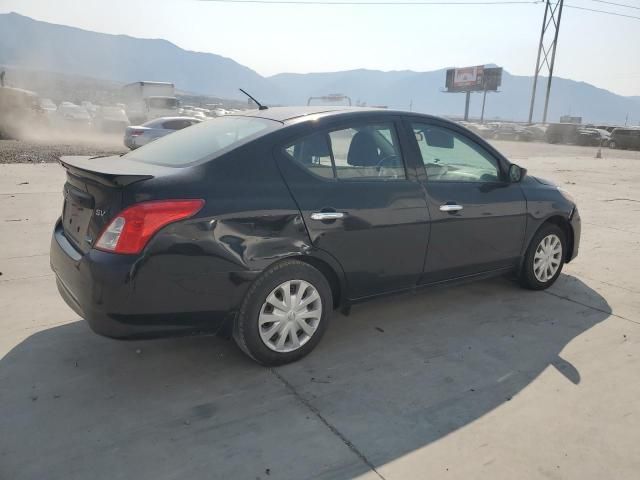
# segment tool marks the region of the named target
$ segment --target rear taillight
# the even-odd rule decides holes
[[[152,236],[163,227],[171,223],[188,218],[196,214],[204,205],[204,200],[199,199],[195,200],[166,200],[145,202],[133,205],[120,212],[109,224],[102,233],[95,245],[97,249],[113,253],[128,254],[136,254],[142,251]]]
[[[134,130],[130,130],[130,135],[133,136],[138,136],[143,134],[144,132],[144,130],[138,130],[132,129]]]

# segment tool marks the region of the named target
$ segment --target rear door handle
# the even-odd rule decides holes
[[[339,212],[315,212],[310,215],[312,220],[323,221],[340,219],[345,217],[345,213]]]
[[[444,204],[439,207],[440,211],[445,212],[454,212],[459,211],[463,209],[463,206],[456,204]]]

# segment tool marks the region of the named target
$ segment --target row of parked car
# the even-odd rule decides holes
[[[68,101],[64,101],[57,105],[50,99],[42,99],[40,102],[40,107],[44,112],[48,121],[49,125],[55,128],[79,130],[88,130],[93,129],[97,131],[108,133],[121,133],[130,124],[124,109],[124,105],[102,106],[95,105],[90,102],[84,102],[77,104]]]
[[[106,133],[125,133],[125,145],[131,149],[136,148],[167,134],[199,122],[220,116],[226,115],[234,112],[220,107],[212,109],[190,106],[184,106],[177,110],[178,116],[156,118],[140,125],[132,125],[126,113],[126,108],[124,104],[118,104],[111,106],[99,106],[85,100],[79,104],[65,101],[57,105],[51,99],[42,99],[39,106],[45,113],[51,127],[72,128],[76,130],[93,130]]]
[[[524,125],[504,122],[493,122],[481,124],[463,121],[458,122],[484,138],[491,139],[521,141],[545,141],[552,144],[572,144],[586,146],[602,146],[611,148],[640,149],[640,127],[621,127],[606,125],[560,123]]]
[[[546,133],[546,140],[550,143],[557,143],[574,144],[588,146],[599,146],[608,147],[614,149],[640,149],[640,127],[627,127],[604,125],[597,125],[589,124],[585,125],[562,123],[549,124]]]

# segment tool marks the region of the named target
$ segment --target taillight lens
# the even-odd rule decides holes
[[[130,133],[131,136],[139,136],[143,134],[144,132],[144,130],[131,130]]]
[[[130,206],[118,214],[109,224],[100,236],[95,246],[99,250],[115,253],[126,254],[137,254],[141,252],[153,235],[165,226],[171,223],[188,218],[196,214],[204,205],[204,200],[198,199],[194,200],[168,200],[144,202]]]

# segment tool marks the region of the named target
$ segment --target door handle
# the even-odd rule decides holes
[[[315,212],[310,215],[312,220],[324,221],[329,220],[333,220],[340,219],[345,217],[345,213],[339,212]]]
[[[463,209],[463,206],[456,204],[444,204],[439,207],[440,211],[445,212],[454,212],[459,211]]]

